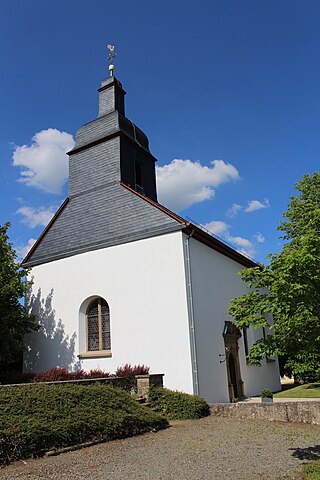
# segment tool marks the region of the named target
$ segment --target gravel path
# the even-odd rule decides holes
[[[238,420],[212,416],[196,421],[173,422],[171,428],[157,433],[149,433],[142,436],[106,443],[58,456],[18,462],[0,470],[0,479],[42,480],[46,479],[109,480],[141,479],[146,480],[178,480],[182,479],[203,480],[227,480],[234,478],[238,480],[278,479],[287,473],[300,469],[303,460],[296,456],[308,457],[313,447],[318,446],[314,455],[320,457],[320,427],[301,424],[289,424],[247,420]]]

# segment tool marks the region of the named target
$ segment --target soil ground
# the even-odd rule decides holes
[[[80,480],[123,480],[127,479],[160,480],[178,480],[182,479],[205,480],[227,480],[231,479],[244,480],[267,480],[284,478],[285,474],[300,470],[303,463],[320,457],[320,427],[312,425],[268,422],[248,420],[237,420],[212,416],[200,420],[173,422],[171,428],[155,433],[149,433],[142,436],[110,442],[53,457],[21,461],[0,470],[0,480],[14,479],[27,480],[61,479]]]

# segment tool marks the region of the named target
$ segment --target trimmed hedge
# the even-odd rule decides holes
[[[160,387],[151,387],[149,393],[149,400],[154,411],[164,414],[169,419],[175,420],[192,419],[196,419],[210,415],[210,408],[206,401],[202,397],[194,396]]]
[[[4,465],[12,461],[33,456],[40,456],[46,451],[94,440],[109,440],[141,434],[148,431],[156,431],[168,426],[168,420],[138,404],[135,399],[123,390],[107,385],[54,385],[34,384],[26,386],[6,387],[0,388],[0,464]]]

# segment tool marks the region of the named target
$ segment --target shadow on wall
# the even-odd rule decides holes
[[[75,355],[75,351],[76,333],[74,333],[70,339],[65,333],[64,326],[61,319],[56,320],[55,315],[55,311],[52,307],[52,301],[54,293],[53,288],[46,298],[42,298],[41,293],[41,289],[39,289],[36,295],[29,295],[26,299],[26,305],[30,313],[33,313],[37,318],[41,326],[38,331],[29,333],[25,336],[24,371],[29,372],[40,372],[55,367],[65,368],[68,370],[73,370],[77,368],[77,363]]]

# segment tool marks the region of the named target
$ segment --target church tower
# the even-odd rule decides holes
[[[82,126],[76,133],[76,143],[74,149],[69,154],[70,158],[69,185],[70,198],[90,190],[99,188],[120,181],[128,185],[138,192],[157,202],[155,171],[155,158],[150,154],[148,138],[132,121],[125,117],[125,105],[124,98],[126,93],[123,89],[121,84],[113,75],[103,81],[99,90],[99,111],[98,118]]]

